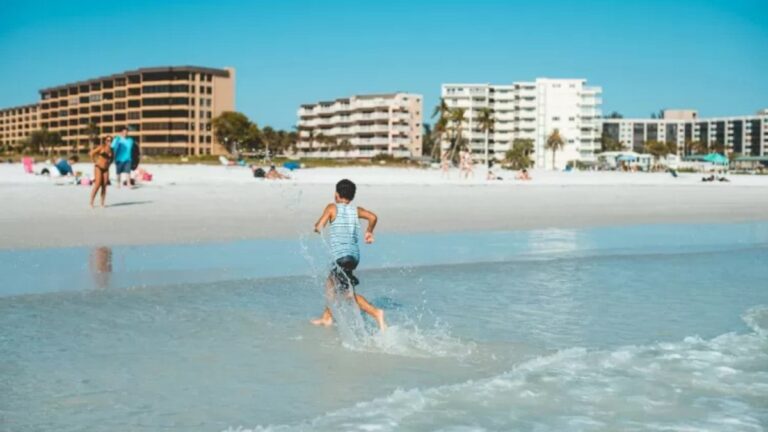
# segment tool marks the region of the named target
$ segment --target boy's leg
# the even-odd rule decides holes
[[[312,324],[317,325],[330,326],[333,322],[333,317],[331,312],[328,306],[326,306],[323,313],[321,317],[310,321]],[[326,282],[326,295],[328,302],[332,301],[335,295],[335,287],[331,276],[329,276]]]
[[[375,319],[381,330],[385,330],[387,328],[386,324],[384,320],[384,314],[382,310],[377,308],[372,305],[362,296],[358,294],[355,294],[355,299],[360,309],[372,316]]]

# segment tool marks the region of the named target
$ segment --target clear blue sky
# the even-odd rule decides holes
[[[582,77],[603,88],[604,112],[616,110],[627,116],[646,116],[661,108],[697,108],[703,116],[747,114],[768,106],[768,0],[536,1],[299,1],[249,2],[224,0],[36,1],[0,0],[0,107],[33,102],[40,88],[146,66],[174,65],[231,66],[237,68],[237,108],[261,125],[291,128],[298,104],[362,93],[400,91],[423,93],[429,113],[439,97],[440,85],[445,82],[482,82],[505,83],[539,77]]]

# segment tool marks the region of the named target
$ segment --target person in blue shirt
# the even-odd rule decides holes
[[[70,176],[74,175],[74,172],[72,166],[76,161],[75,157],[71,157],[68,161],[62,158],[57,161],[54,165],[59,172],[61,176]]]
[[[128,127],[124,127],[120,130],[120,134],[114,137],[111,145],[114,156],[114,160],[118,179],[117,187],[120,188],[122,184],[129,185],[131,168],[132,166],[132,154],[134,143],[134,139],[127,136],[128,131]],[[125,183],[123,183],[123,174],[125,174]]]
[[[72,167],[78,161],[78,157],[76,155],[71,157],[68,159],[60,158],[53,162],[53,167],[50,166],[42,169],[40,175],[51,175],[54,167],[58,171],[61,176],[70,176],[74,175],[74,171]]]

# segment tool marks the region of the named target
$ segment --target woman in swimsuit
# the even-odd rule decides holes
[[[93,209],[94,201],[97,191],[101,190],[101,207],[105,207],[105,201],[107,185],[109,181],[109,167],[113,159],[113,153],[111,148],[112,136],[106,136],[100,145],[93,149],[89,154],[94,162],[94,183],[90,198],[90,205]]]

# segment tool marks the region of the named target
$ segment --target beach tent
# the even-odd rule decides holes
[[[714,164],[722,165],[726,165],[729,163],[728,159],[724,156],[718,153],[710,153],[703,157],[703,160]]]
[[[627,154],[622,154],[616,159],[617,161],[628,162],[633,162],[637,160],[637,158],[635,155]]]

